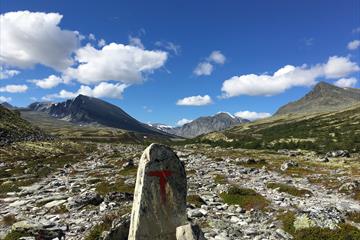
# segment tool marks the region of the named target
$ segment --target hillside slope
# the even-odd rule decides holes
[[[278,149],[285,148],[294,149],[298,148],[324,151],[338,149],[345,149],[353,151],[360,151],[360,103],[343,110],[325,113],[297,114],[280,115],[240,125],[230,129],[220,132],[211,133],[197,138],[198,142],[214,143],[229,146],[249,148],[263,148]]]
[[[17,141],[30,140],[39,140],[47,138],[45,134],[38,128],[37,128],[32,125],[27,121],[21,118],[19,111],[13,111],[6,108],[0,105],[0,145],[4,145],[13,142]]]
[[[342,88],[323,82],[319,82],[310,92],[300,99],[294,102],[289,103],[279,108],[275,115],[294,113],[302,113],[325,112],[339,110],[343,109],[352,105],[360,102],[360,89],[350,88]]]

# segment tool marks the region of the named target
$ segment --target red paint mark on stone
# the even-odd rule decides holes
[[[148,172],[148,175],[151,176],[159,177],[160,190],[160,194],[162,203],[166,204],[166,181],[167,183],[166,178],[167,177],[172,175],[172,172],[168,170],[164,170],[160,171],[154,171]]]

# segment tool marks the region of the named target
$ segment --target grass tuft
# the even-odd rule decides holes
[[[221,193],[220,196],[223,200],[226,203],[232,205],[239,205],[246,210],[255,209],[261,210],[268,206],[269,204],[268,200],[261,195],[259,194],[255,191],[251,189],[243,188],[239,188],[235,186],[231,186],[227,192],[225,192]]]
[[[296,188],[296,187],[291,185],[280,183],[270,182],[268,183],[267,184],[267,188],[276,189],[280,192],[288,193],[288,194],[299,197],[302,197],[308,194],[308,195],[312,195],[312,192],[310,191],[309,190]]]

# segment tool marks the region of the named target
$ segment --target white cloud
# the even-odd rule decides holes
[[[143,49],[145,48],[140,38],[136,37],[129,36],[129,45],[137,47]]]
[[[100,39],[98,42],[97,46],[98,44],[98,48],[99,46],[101,48],[106,45],[106,41],[104,39]]]
[[[0,87],[0,92],[16,93],[20,93],[25,92],[29,89],[28,88],[26,85],[7,85],[3,87]]]
[[[336,81],[334,84],[335,85],[339,87],[346,88],[355,87],[356,83],[357,83],[357,79],[353,77],[351,78],[342,78]]]
[[[178,105],[191,106],[199,106],[208,105],[212,103],[212,100],[210,96],[208,95],[203,95],[205,96],[196,95],[198,96],[194,96],[188,97],[178,100],[176,104]]]
[[[359,71],[360,69],[360,68],[355,62],[351,62],[351,61],[348,57],[344,57],[332,56],[324,66],[324,74],[326,78],[339,78],[344,77],[353,72]]]
[[[226,57],[219,51],[213,51],[208,58],[208,60],[218,64],[224,64],[226,60]]]
[[[0,15],[0,25],[1,29],[0,40],[2,49],[0,53],[0,63],[21,68],[30,68],[37,64],[41,64],[59,70],[63,70],[72,64],[71,54],[79,45],[79,36],[78,32],[63,30],[58,26],[63,16],[57,13],[49,13],[22,11],[10,12]]]
[[[0,96],[0,103],[6,102],[10,102],[12,99],[13,98],[9,97]]]
[[[66,75],[71,78],[73,78],[84,84],[91,84],[109,80],[113,80],[122,82],[126,84],[141,83],[144,79],[143,74],[150,73],[164,65],[167,59],[167,52],[143,50],[137,47],[120,44],[112,43],[105,46],[100,50],[96,49],[90,45],[87,45],[76,52],[76,58],[80,64],[77,68],[70,68],[66,71]]]
[[[157,45],[155,46],[162,47],[167,50],[174,53],[175,55],[179,55],[181,51],[181,46],[179,45],[174,44],[176,43],[170,42],[166,42],[158,41],[154,44]]]
[[[281,93],[290,88],[297,86],[310,86],[316,83],[316,79],[320,77],[330,78],[328,79],[345,77],[352,73],[360,70],[359,66],[346,57],[340,57],[334,56],[329,58],[325,64],[320,64],[310,67],[305,65],[296,67],[291,65],[287,65],[276,71],[273,75],[265,74],[258,75],[256,74],[250,74],[238,76],[235,76],[223,82],[222,89],[223,94],[222,97],[227,98],[242,95],[248,95],[253,96],[260,95],[269,96]]]
[[[54,75],[50,75],[50,76],[44,79],[27,80],[29,81],[27,82],[31,82],[35,84],[39,87],[45,89],[49,89],[55,87],[61,83],[63,83],[64,82],[62,78]]]
[[[236,112],[234,115],[241,118],[247,119],[252,121],[253,120],[264,118],[270,117],[271,115],[270,113],[262,112],[243,111],[238,111],[240,112]]]
[[[101,82],[101,83],[97,85],[93,88],[91,88],[88,86],[81,85],[78,91],[74,92],[71,92],[66,90],[62,90],[57,94],[52,94],[48,95],[43,98],[45,100],[50,100],[56,98],[73,98],[79,95],[80,94],[92,97],[101,98],[103,97],[110,98],[122,99],[122,94],[125,89],[128,85],[117,83],[118,84],[113,84],[105,82]]]
[[[20,71],[11,69],[6,69],[2,66],[0,66],[0,79],[5,79],[10,78],[16,75],[20,74]]]
[[[197,65],[197,66],[194,70],[194,74],[198,76],[205,75],[211,75],[211,74],[213,70],[213,65],[207,62],[202,62]]]
[[[348,49],[351,50],[355,50],[360,47],[360,40],[354,40],[350,42],[349,42],[347,46]]]
[[[177,122],[176,124],[177,126],[181,126],[188,123],[192,122],[193,121],[185,118],[182,119],[178,121]]]

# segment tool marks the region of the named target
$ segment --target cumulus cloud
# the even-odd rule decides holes
[[[29,89],[28,88],[26,85],[5,85],[7,86],[0,87],[0,92],[16,93],[20,93],[25,92]]]
[[[2,50],[0,53],[0,63],[21,68],[30,68],[37,64],[41,64],[57,70],[63,70],[71,65],[73,61],[70,54],[79,47],[79,34],[74,31],[63,30],[58,26],[63,16],[57,13],[49,13],[22,11],[10,12],[0,15],[0,22],[1,30],[0,39]]]
[[[271,115],[270,113],[264,112],[260,112],[244,111],[238,111],[240,112],[236,112],[234,115],[241,118],[247,119],[252,121],[253,120],[264,118],[270,117]]]
[[[45,89],[49,89],[58,86],[59,84],[64,82],[62,78],[54,75],[50,75],[50,76],[44,79],[39,79],[29,80],[27,81],[33,83],[39,87]]]
[[[156,46],[161,47],[167,50],[168,51],[173,52],[175,55],[179,55],[181,51],[181,46],[176,44],[172,42],[168,42],[166,41],[164,42],[162,41],[159,41],[155,42],[155,44]]]
[[[177,126],[181,126],[188,123],[192,122],[193,121],[185,118],[182,119],[178,121],[177,122],[176,124]]]
[[[208,105],[212,103],[212,100],[210,96],[208,95],[200,96],[202,95],[198,95],[196,96],[186,97],[182,99],[178,100],[176,104],[178,105],[189,106],[199,106]]]
[[[346,88],[355,87],[356,83],[357,83],[357,79],[353,77],[351,78],[342,78],[336,81],[334,84],[335,85],[339,87]]]
[[[92,88],[88,86],[81,85],[77,92],[72,92],[65,90],[61,90],[58,94],[54,94],[48,95],[43,98],[45,100],[50,100],[56,98],[73,98],[79,95],[80,94],[92,97],[101,98],[101,97],[122,99],[122,94],[125,89],[128,86],[125,84],[119,84],[121,83],[114,84],[105,82],[101,82],[101,83]]]
[[[347,46],[348,49],[351,50],[355,50],[360,47],[360,40],[354,40],[350,42],[349,42]]]
[[[0,103],[6,102],[10,102],[12,99],[13,98],[9,97],[0,96]]]
[[[143,49],[145,48],[140,38],[136,37],[129,36],[129,43],[132,47],[133,46]]]
[[[213,70],[213,65],[207,62],[202,62],[197,65],[197,66],[194,70],[194,74],[198,76],[205,75],[211,75],[211,74]]]
[[[219,51],[213,51],[208,58],[208,60],[218,64],[224,64],[226,60],[226,57]]]
[[[5,69],[4,67],[0,66],[0,79],[5,79],[13,77],[21,73],[19,72],[21,71],[10,69]]]
[[[310,67],[304,65],[296,67],[291,65],[287,65],[276,71],[273,75],[265,74],[258,75],[256,74],[251,74],[236,76],[224,81],[222,87],[222,97],[227,98],[242,95],[248,95],[253,96],[260,95],[269,96],[281,93],[290,88],[297,86],[310,86],[316,83],[316,78],[323,77],[330,79],[345,77],[352,73],[356,72],[360,70],[359,66],[346,57],[331,56],[326,63],[317,65]]]
[[[163,66],[167,59],[167,53],[162,51],[151,51],[132,46],[120,44],[112,43],[105,46],[100,50],[96,49],[90,45],[87,45],[76,52],[76,58],[79,63],[78,68],[69,68],[65,73],[68,77],[73,78],[84,84],[92,84],[104,81],[111,80],[119,81],[128,84],[141,83],[144,79],[144,74],[151,73],[155,70]]]

